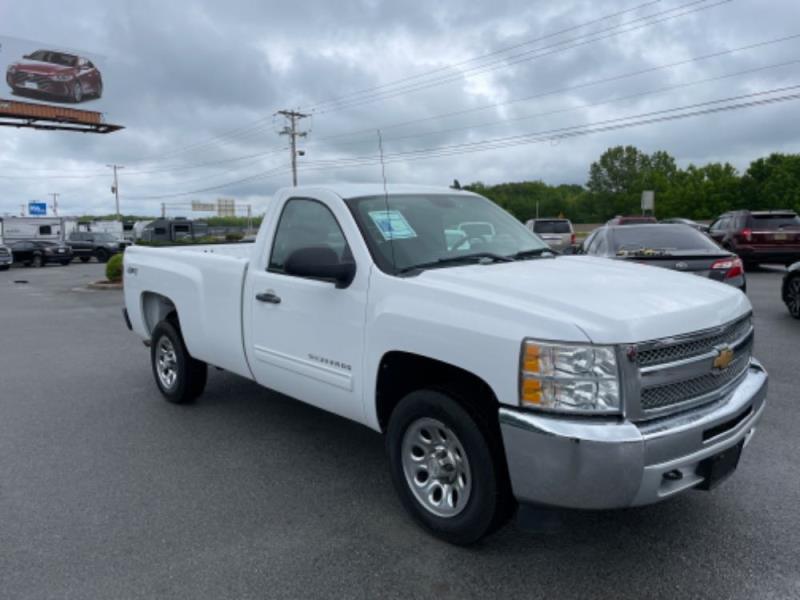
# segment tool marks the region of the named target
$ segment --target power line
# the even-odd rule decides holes
[[[485,140],[476,142],[414,150],[383,155],[385,163],[394,163],[452,156],[565,139],[635,127],[779,103],[800,99],[800,93],[785,94],[781,96],[763,97],[781,92],[800,90],[800,85],[795,85],[688,105],[545,131]],[[312,162],[303,168],[304,172],[358,167],[379,164],[381,160],[380,156],[371,155]],[[286,174],[292,170],[282,167],[208,188],[157,196],[143,196],[131,199],[150,200],[182,196],[222,189],[230,186]]]
[[[368,95],[363,98],[358,99],[317,111],[317,115],[356,107],[369,103],[386,100],[399,95],[415,92],[488,72],[552,55],[635,31],[690,14],[707,10],[730,2],[733,0],[721,0],[712,4],[699,7],[695,5],[707,3],[709,0],[694,0],[687,4],[643,17],[596,32],[554,44],[496,60],[491,63],[463,71],[456,74],[426,82],[422,82],[385,93]],[[662,17],[627,29],[615,30],[644,19],[650,19],[658,16]],[[680,12],[675,12],[691,6],[696,7]]]
[[[320,101],[308,106],[306,110],[314,110],[320,106],[340,102],[353,96],[373,92],[417,79],[428,77],[434,74],[440,73],[494,56],[571,32],[626,14],[640,10],[645,7],[657,4],[661,0],[654,0],[637,6],[610,14],[542,36],[534,38],[475,57],[433,69],[426,72],[401,78],[387,83],[359,90],[324,101]]]
[[[800,38],[800,33],[754,43],[731,49],[723,50],[678,61],[631,71],[616,75],[588,81],[580,84],[553,89],[514,99],[455,111],[451,111],[421,118],[381,125],[380,129],[384,131],[430,121],[438,121],[442,119],[474,113],[528,101],[614,82],[677,67],[707,60],[739,52],[793,40]],[[312,144],[364,134],[370,134],[374,129],[364,129],[325,136],[316,138]]]
[[[490,121],[462,126],[397,136],[384,139],[388,142],[406,140],[464,131],[471,131],[485,127],[501,125],[559,114],[603,106],[619,102],[660,94],[671,91],[723,80],[782,67],[800,64],[800,58],[795,60],[787,61],[701,79],[644,91],[624,96],[620,96],[597,102],[580,104],[538,113],[517,117]],[[339,146],[347,146],[364,145],[372,142],[368,139],[344,143]]]

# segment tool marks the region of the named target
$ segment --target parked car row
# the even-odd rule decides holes
[[[71,232],[65,242],[41,240],[24,240],[12,241],[4,245],[0,245],[0,270],[6,270],[14,263],[20,264],[27,267],[41,267],[52,263],[67,265],[75,258],[79,258],[83,262],[87,262],[94,258],[99,262],[106,263],[113,255],[123,251],[131,242],[118,239],[109,233]]]

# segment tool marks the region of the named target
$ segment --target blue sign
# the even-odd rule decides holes
[[[28,211],[29,215],[34,216],[45,216],[47,213],[47,206],[46,202],[29,201],[28,206]]]

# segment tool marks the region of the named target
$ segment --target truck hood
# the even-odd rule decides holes
[[[540,259],[483,265],[479,264],[423,271],[417,278],[420,284],[524,312],[573,324],[595,343],[634,343],[702,330],[729,322],[751,311],[751,306],[745,294],[731,286],[693,275],[650,266],[594,257],[564,256],[551,259]]]

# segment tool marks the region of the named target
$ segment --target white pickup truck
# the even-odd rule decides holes
[[[124,253],[125,315],[129,327],[150,346],[153,375],[162,394],[172,402],[189,402],[202,393],[210,364],[384,433],[394,483],[405,507],[423,526],[452,543],[471,543],[503,523],[517,503],[585,509],[605,509],[654,503],[693,488],[712,488],[736,468],[741,450],[749,440],[766,404],[767,372],[751,355],[753,340],[750,303],[744,293],[723,284],[682,273],[593,257],[556,255],[528,229],[490,201],[470,192],[412,186],[337,185],[285,189],[274,195],[254,244],[162,248],[132,247]]]

